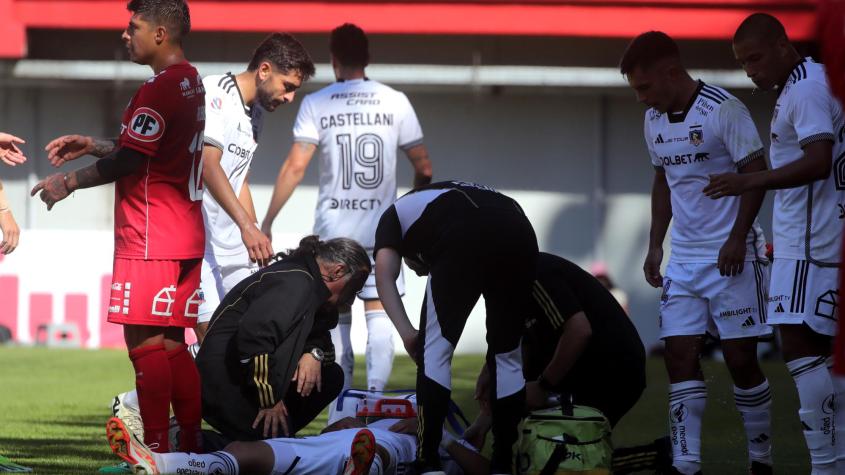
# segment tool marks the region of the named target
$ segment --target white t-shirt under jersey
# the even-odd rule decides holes
[[[263,123],[264,110],[259,106],[249,107],[245,105],[233,74],[207,76],[203,80],[206,91],[206,120],[204,136],[204,143],[222,150],[220,165],[227,176],[236,196],[239,195],[249,171]],[[206,188],[203,197],[203,212],[206,234],[206,254],[217,255],[231,255],[245,252],[239,228]]]
[[[833,141],[833,165],[831,175],[824,180],[816,181],[809,185],[788,189],[776,190],[773,219],[774,251],[777,257],[831,264],[840,262],[840,251],[845,205],[845,151],[842,107],[832,95],[825,74],[824,66],[807,59],[795,67],[779,95],[772,118],[770,156],[773,168],[783,167],[804,157],[803,147],[821,140]]]
[[[316,144],[319,149],[319,194],[316,209],[314,232],[323,238],[348,237],[356,240],[368,249],[373,247],[375,229],[381,214],[396,200],[396,165],[397,149],[406,150],[421,143],[424,135],[412,106],[404,94],[376,81],[364,79],[337,82],[305,97],[299,109],[293,132],[295,141]]]
[[[720,249],[726,241],[735,222],[741,197],[730,197],[714,200],[706,196],[702,191],[709,182],[709,175],[736,171],[751,160],[764,159],[764,149],[755,126],[746,107],[737,99],[723,89],[700,82],[698,90],[684,111],[676,113],[661,113],[652,108],[645,112],[644,135],[653,166],[663,169],[670,189],[673,220],[671,236],[672,242],[671,260],[675,262],[698,263],[717,262]],[[762,259],[765,254],[765,240],[762,229],[755,219],[747,237],[747,260]]]

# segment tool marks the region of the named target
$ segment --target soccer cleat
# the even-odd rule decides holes
[[[350,455],[344,468],[343,475],[367,475],[373,462],[376,451],[376,442],[373,433],[367,429],[361,429],[354,436],[351,446]]]
[[[128,463],[132,468],[134,474],[139,475],[157,475],[160,473],[157,468],[153,452],[118,418],[114,417],[107,422],[106,429],[107,440],[112,452]]]
[[[112,416],[121,419],[130,430],[142,441],[144,437],[143,421],[138,407],[125,403],[125,397],[130,393],[126,392],[115,396],[112,405]]]
[[[750,472],[749,470],[750,475],[773,475],[773,470],[772,466],[758,461],[754,461],[751,463]]]

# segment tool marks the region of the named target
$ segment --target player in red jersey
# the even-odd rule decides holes
[[[160,453],[168,451],[169,408],[171,404],[182,431],[179,442],[192,451],[198,451],[201,414],[199,375],[184,342],[184,328],[194,328],[201,297],[199,286],[200,264],[204,249],[204,230],[201,209],[201,159],[204,124],[204,89],[198,71],[185,59],[180,39],[190,30],[189,8],[184,0],[132,0],[126,5],[132,16],[123,37],[133,62],[150,66],[155,74],[141,86],[125,110],[118,140],[106,141],[75,135],[60,137],[47,145],[50,161],[57,166],[86,154],[102,157],[95,164],[70,172],[51,175],[34,186],[32,195],[38,193],[49,209],[76,190],[115,182],[115,253],[108,322],[123,324],[125,339],[136,374],[136,385],[144,428],[144,441]]]

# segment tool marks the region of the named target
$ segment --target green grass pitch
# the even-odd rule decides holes
[[[0,453],[23,465],[33,467],[36,473],[69,474],[91,474],[102,466],[116,463],[118,459],[111,454],[105,442],[104,429],[113,395],[133,387],[133,373],[127,356],[123,351],[48,350],[41,348],[0,347]],[[730,379],[723,363],[705,362],[705,369],[710,390],[704,425],[704,473],[735,474],[746,473],[745,437],[738,413],[734,406]],[[773,420],[775,471],[781,474],[802,474],[810,472],[797,414],[797,394],[784,365],[779,362],[766,362],[763,368],[770,381],[774,397]],[[667,383],[661,360],[653,359],[648,361],[648,386],[639,403],[619,424],[614,435],[615,445],[622,446],[648,442],[666,433]],[[472,398],[476,375],[482,361],[481,356],[456,356],[453,363],[453,397],[471,418],[477,413]],[[397,357],[391,381],[391,388],[412,388],[416,370],[408,357]],[[325,413],[303,432],[315,434],[325,423]],[[362,364],[356,367],[356,382],[363,383],[364,369]]]

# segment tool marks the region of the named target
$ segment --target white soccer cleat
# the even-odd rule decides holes
[[[376,451],[376,441],[372,432],[367,429],[361,429],[355,435],[351,444],[350,455],[344,468],[343,475],[367,475],[373,462]]]
[[[144,437],[143,421],[139,409],[136,405],[127,404],[125,399],[129,392],[125,392],[115,396],[112,405],[112,416],[121,419],[126,426],[142,441]]]
[[[128,463],[132,468],[134,474],[139,475],[157,475],[160,473],[157,467],[154,454],[119,418],[113,417],[107,422],[106,429],[107,440],[112,452]]]

